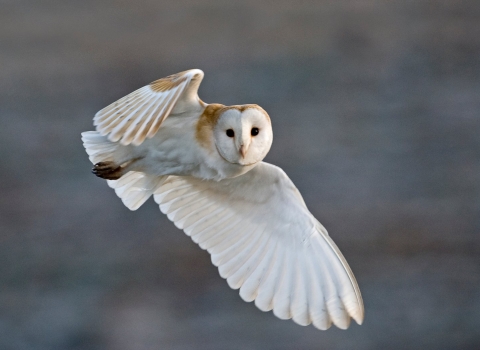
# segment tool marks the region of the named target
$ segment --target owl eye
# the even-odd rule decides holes
[[[252,128],[251,131],[251,135],[254,136],[258,135],[259,133],[259,129],[257,128]]]
[[[229,129],[227,130],[226,131],[226,135],[229,137],[234,137],[234,133],[233,129]]]

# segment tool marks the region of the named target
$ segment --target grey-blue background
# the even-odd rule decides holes
[[[412,0],[265,1],[175,0],[40,1],[0,0],[0,349],[414,349],[480,349],[480,2]],[[281,320],[246,303],[218,275],[208,256],[162,215],[152,200],[135,213],[127,210],[106,183],[90,174],[91,166],[80,142],[80,132],[92,129],[92,117],[97,110],[152,80],[189,68],[202,68],[206,75],[199,94],[204,101],[228,104],[258,103],[268,111],[274,124],[274,145],[266,160],[282,167],[297,185],[314,215],[325,225],[353,268],[364,296],[366,312],[365,324],[343,331],[333,328],[325,332]]]

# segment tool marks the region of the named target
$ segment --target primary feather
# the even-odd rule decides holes
[[[157,132],[163,122],[177,105],[177,110],[181,107],[185,111],[202,103],[198,100],[197,91],[204,74],[200,69],[192,69],[160,79],[131,93],[99,111],[94,118],[94,124],[101,135],[108,135],[109,140],[113,142],[119,141],[122,145],[139,145],[147,138],[153,137]]]

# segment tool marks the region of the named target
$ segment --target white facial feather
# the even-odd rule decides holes
[[[364,316],[363,302],[357,282],[345,259],[324,228],[308,210],[299,192],[285,173],[278,167],[262,162],[271,147],[273,137],[270,116],[258,105],[225,106],[220,104],[206,104],[199,99],[197,91],[203,76],[202,70],[193,69],[160,79],[113,103],[96,114],[94,121],[97,130],[82,133],[82,139],[97,176],[104,178],[129,209],[136,210],[152,195],[163,213],[212,256],[213,263],[232,288],[240,289],[240,296],[246,301],[255,301],[255,306],[264,311],[272,310],[281,319],[291,318],[300,325],[312,324],[319,329],[328,329],[332,323],[343,329],[348,328],[351,317],[361,324]]]
[[[235,109],[237,108],[228,109],[221,114],[214,129],[214,138],[217,149],[221,156],[227,161],[234,164],[247,165],[251,165],[259,162],[265,157],[270,149],[273,138],[273,134],[270,120],[264,111],[255,107],[251,107],[243,110]]]

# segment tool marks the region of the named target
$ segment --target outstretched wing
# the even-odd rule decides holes
[[[154,136],[165,119],[173,111],[179,113],[201,108],[202,104],[198,97],[198,88],[204,76],[203,70],[192,69],[157,80],[135,91],[97,112],[94,118],[94,124],[97,130],[103,135],[108,135],[109,141],[118,142],[124,145],[132,144],[139,145],[146,139]]]
[[[153,194],[162,212],[197,243],[211,254],[212,263],[218,267],[220,275],[226,279],[231,288],[240,289],[240,296],[246,301],[255,301],[256,306],[263,311],[273,310],[274,315],[282,319],[292,318],[297,324],[306,325],[311,324],[320,329],[328,329],[332,322],[340,328],[348,328],[351,316],[361,325],[364,315],[363,302],[356,280],[345,259],[324,228],[308,210],[300,194],[292,182],[280,168],[266,163],[261,163],[243,176],[216,182],[187,177],[170,176]]]

